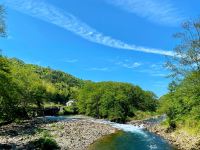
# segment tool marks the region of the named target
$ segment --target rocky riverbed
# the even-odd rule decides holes
[[[87,148],[88,146],[101,137],[108,134],[114,133],[117,130],[109,125],[108,125],[90,121],[92,120],[87,119],[64,121],[60,121],[56,122],[54,121],[50,121],[39,119],[35,119],[37,120],[25,121],[20,124],[13,123],[8,125],[2,126],[0,128],[0,149],[34,149],[31,145],[30,143],[38,139],[48,133],[48,136],[55,140],[60,148],[60,149],[79,150],[83,150]]]
[[[98,123],[103,121],[91,118],[87,118],[83,116],[83,118],[79,118],[73,118],[75,119],[70,118],[66,119],[61,117],[56,117],[49,119],[44,119],[40,118],[33,120],[28,120],[18,124],[14,123],[8,125],[0,126],[0,149],[35,149],[35,148],[32,142],[36,141],[42,137],[47,136],[55,140],[59,147],[64,150],[82,150],[87,149],[89,145],[103,136],[114,133],[117,129],[107,123],[108,124]],[[168,132],[167,131],[166,127],[162,126],[157,122],[151,119],[152,120],[142,120],[132,121],[128,123],[136,126],[140,126],[149,131],[161,136],[162,137],[167,140],[173,145],[177,146],[177,149],[190,150],[200,150],[200,136],[194,136],[190,135],[186,132],[182,131]]]
[[[138,126],[142,126],[142,127],[150,132],[154,133],[158,135],[167,140],[170,144],[174,145],[177,149],[184,150],[200,150],[200,135],[192,135],[183,130],[177,130],[169,132],[169,131],[166,127],[161,125],[159,121],[157,122],[151,120],[153,119],[149,119],[145,120],[135,120],[127,123],[130,124]],[[157,118],[152,118],[155,119]],[[162,118],[161,120],[163,120]]]
[[[167,131],[167,128],[158,124],[158,125],[151,126],[147,128],[149,131],[161,136],[162,137],[170,142],[171,144],[176,146],[178,148],[176,149],[185,150],[200,150],[200,135],[192,135],[188,133],[185,131],[181,130],[171,131],[172,132]]]

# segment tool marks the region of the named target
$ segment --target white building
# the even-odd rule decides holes
[[[70,106],[76,101],[74,100],[69,100],[66,104],[66,106]]]

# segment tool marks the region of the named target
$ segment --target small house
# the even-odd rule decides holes
[[[76,101],[74,100],[69,100],[66,104],[66,106],[69,106],[67,107],[72,106],[72,104]]]

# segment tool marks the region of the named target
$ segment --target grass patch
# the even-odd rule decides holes
[[[31,142],[30,144],[32,145],[34,149],[47,150],[59,150],[60,148],[57,143],[53,138],[49,132],[48,130],[43,129],[39,128],[37,131],[41,136],[40,138],[36,140]]]
[[[198,121],[196,121],[192,118],[184,117],[186,118],[181,118],[180,120],[176,120],[175,125],[176,123],[176,127],[174,131],[175,132],[184,132],[189,135],[194,136],[200,135],[200,122]],[[170,121],[168,117],[165,121],[160,124],[162,126],[166,128],[166,129],[170,127],[169,121]]]
[[[50,102],[48,103],[44,103],[43,107],[44,105],[44,108],[55,107],[59,107],[63,106],[63,105]]]
[[[191,135],[199,135],[200,133],[200,122],[192,119],[184,118],[186,120],[182,121],[178,121],[177,124],[177,130],[184,131]]]
[[[54,123],[53,122],[50,126],[54,128],[56,127],[56,124]]]
[[[77,114],[78,113],[76,108],[77,107],[73,105],[71,106],[65,106],[63,111],[64,115]]]
[[[136,111],[135,114],[135,116],[127,119],[131,121],[132,120],[142,120],[150,118],[158,115],[158,113],[156,112],[151,112],[145,111],[147,112],[141,111]]]
[[[49,137],[43,137],[39,138],[39,139],[32,142],[31,144],[35,146],[34,147],[35,149],[46,150],[56,150],[60,149],[60,148],[54,139],[53,139]]]

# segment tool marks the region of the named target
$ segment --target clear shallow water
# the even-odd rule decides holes
[[[139,133],[127,132],[122,131],[104,137],[92,144],[88,149],[89,150],[176,150],[164,140],[161,138],[151,133],[145,131],[145,137],[144,135]]]
[[[54,121],[71,121],[76,120],[87,119],[91,119],[91,117],[89,117],[81,115],[70,115],[66,116],[52,116],[38,117],[40,119]]]
[[[56,117],[52,116],[47,116],[42,119],[44,119],[56,121],[71,121],[76,120],[87,119],[91,121],[92,122],[96,122],[106,124],[108,124],[120,130],[119,132],[109,135],[105,136],[94,143],[87,149],[89,150],[175,150],[175,148],[173,147],[166,141],[160,137],[143,129],[143,127],[141,126],[136,126],[124,124],[120,124],[108,121],[102,120],[98,120],[83,116],[60,116]]]
[[[108,121],[95,121],[97,122],[106,123],[104,124],[109,124],[114,127],[121,130],[121,131],[104,137],[92,144],[89,148],[89,150],[175,150],[175,148],[170,145],[167,141],[156,135],[145,130],[144,130],[143,126],[136,126],[125,124],[121,124],[115,123]]]

